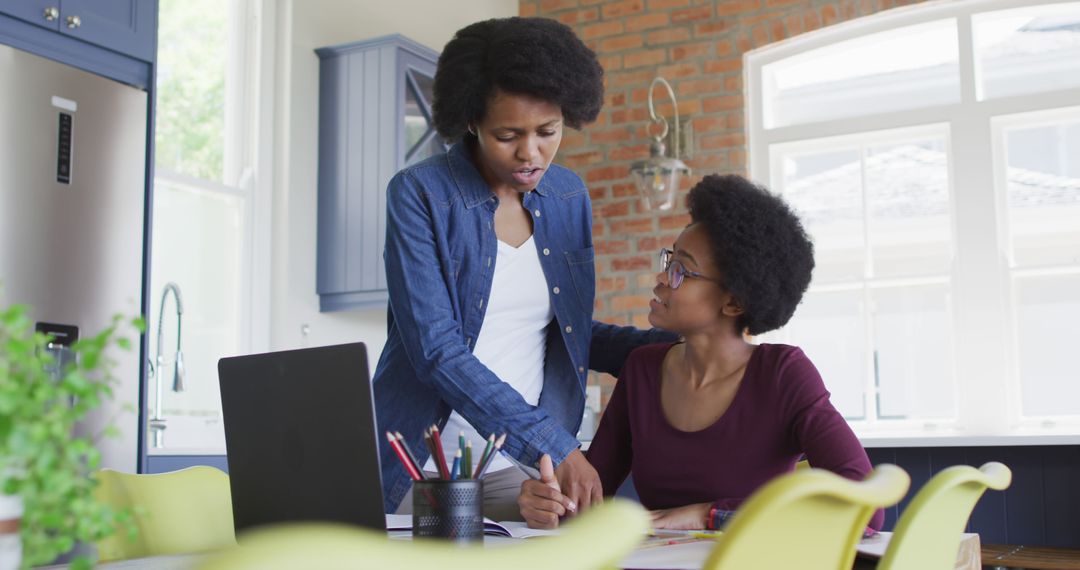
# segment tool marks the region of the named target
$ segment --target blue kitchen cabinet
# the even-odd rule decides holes
[[[155,54],[155,33],[157,14],[157,0],[1,0],[0,11],[27,22],[144,61],[153,61]]]
[[[438,53],[398,34],[369,40],[317,49],[320,62],[318,180],[317,290],[322,312],[386,306],[387,288],[382,254],[385,242],[385,195],[388,181],[400,168],[446,150],[430,119],[433,80]]]

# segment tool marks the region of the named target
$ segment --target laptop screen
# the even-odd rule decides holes
[[[365,344],[356,343],[226,358],[219,360],[219,377],[235,527],[237,532],[269,523],[308,521],[332,521],[385,530],[374,407]]]

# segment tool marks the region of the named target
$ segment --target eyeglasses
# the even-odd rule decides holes
[[[686,268],[680,260],[674,258],[674,251],[664,248],[660,252],[659,256],[661,265],[661,269],[667,273],[668,281],[668,287],[672,289],[678,289],[681,285],[685,277],[697,278],[713,282],[722,285],[722,282],[718,279],[708,277],[700,273],[692,271]]]

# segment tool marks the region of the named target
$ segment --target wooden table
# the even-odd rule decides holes
[[[1032,570],[1080,570],[1080,550],[1019,545],[1007,545],[987,544],[982,546],[982,562],[985,568],[991,569],[1004,568],[1022,568]]]

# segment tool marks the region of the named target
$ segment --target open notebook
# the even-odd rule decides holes
[[[559,530],[530,529],[524,522],[512,521],[497,522],[485,517],[484,522],[484,534],[490,536],[498,536],[514,538],[530,538],[540,536],[548,536],[557,534]],[[412,531],[412,514],[386,514],[386,527],[388,532],[399,531]]]

